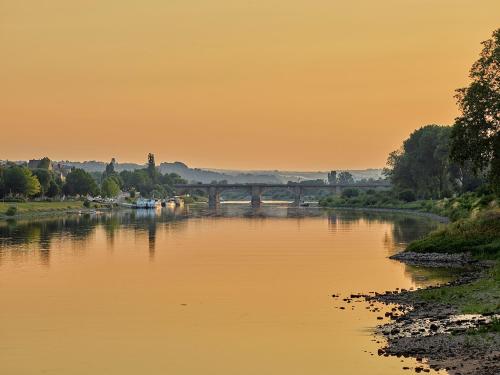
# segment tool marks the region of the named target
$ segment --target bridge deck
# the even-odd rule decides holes
[[[327,184],[323,185],[311,184],[279,184],[257,183],[234,183],[232,184],[175,184],[174,187],[180,189],[185,188],[185,189],[208,188],[212,187],[219,188],[251,188],[252,186],[256,186],[266,188],[293,188],[297,187],[304,188],[328,189],[345,188],[367,188],[388,187],[391,185],[387,184],[337,184],[333,185]]]

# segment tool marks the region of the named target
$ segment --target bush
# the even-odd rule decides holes
[[[407,189],[400,192],[399,191],[398,198],[401,200],[407,202],[412,202],[416,200],[416,196],[414,192],[411,190]]]
[[[359,190],[354,188],[348,188],[344,190],[343,190],[341,195],[345,198],[350,198],[355,197],[359,195]]]
[[[365,200],[365,204],[369,206],[372,206],[377,204],[378,202],[377,198],[373,196],[367,196]]]
[[[83,206],[86,208],[90,208],[91,205],[89,200],[85,200],[83,203]]]
[[[17,212],[17,207],[13,206],[9,206],[7,210],[6,211],[6,215],[9,216],[14,216]]]

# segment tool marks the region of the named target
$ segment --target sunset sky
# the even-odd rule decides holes
[[[155,153],[157,161],[182,161],[191,166],[220,168],[317,170],[382,167],[389,152],[397,148],[413,129],[429,123],[450,124],[458,113],[453,96],[455,89],[468,83],[468,71],[481,49],[480,42],[490,37],[493,30],[500,27],[500,0],[364,0],[350,1],[322,0],[266,0],[259,1],[211,0],[0,0],[0,159],[24,159],[46,156],[59,160],[109,160],[145,162],[147,152]]]

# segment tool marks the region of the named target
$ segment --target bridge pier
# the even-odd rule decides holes
[[[220,193],[216,187],[212,187],[212,186],[208,188],[209,208],[217,208],[220,204]]]
[[[256,185],[252,185],[251,190],[251,203],[252,207],[260,207],[262,203],[262,198],[261,200],[262,193],[262,189],[260,186]]]
[[[293,205],[296,206],[300,206],[303,196],[303,191],[302,187],[298,186],[295,186],[294,191],[294,200]]]

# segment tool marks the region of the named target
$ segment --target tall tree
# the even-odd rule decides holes
[[[476,171],[488,171],[493,186],[500,194],[500,28],[493,32],[492,38],[482,42],[483,48],[479,58],[473,65],[470,71],[470,77],[472,81],[468,87],[458,89],[456,97],[460,109],[462,113],[455,121],[452,134],[451,151],[452,159],[463,164],[470,160]]]
[[[120,192],[120,188],[115,178],[111,177],[107,177],[103,182],[101,188],[101,192],[104,197],[112,198],[117,196]]]
[[[432,125],[427,125],[413,132],[408,139],[405,140],[401,149],[390,154],[387,163],[388,167],[384,171],[385,175],[388,176],[395,187],[401,190],[408,189],[412,190],[419,198],[436,198],[443,197],[451,189],[449,153],[449,147],[451,127]]]
[[[332,170],[332,171],[328,173],[328,183],[331,185],[335,185],[337,182],[337,172]]]
[[[343,171],[338,174],[338,183],[341,184],[352,184],[354,183],[354,179],[351,173],[347,171]]]
[[[108,177],[114,174],[115,174],[115,158],[112,158],[112,159],[109,164],[106,165],[105,174],[106,177]]]
[[[50,183],[53,178],[53,176],[51,172],[47,169],[36,168],[32,172],[37,178],[40,183],[41,191],[40,191],[42,195],[45,195],[49,187]]]
[[[29,197],[33,196],[40,192],[40,184],[38,180],[27,167],[11,166],[5,170],[3,176],[4,184],[4,188],[8,193],[16,195],[23,195]]]
[[[95,181],[90,174],[82,169],[75,168],[67,175],[65,183],[63,187],[63,192],[68,195],[72,196],[77,195],[85,195],[89,194],[94,196],[99,194],[99,189]]]
[[[154,182],[156,179],[156,170],[154,154],[150,153],[148,155],[148,159],[147,170],[150,177]]]

